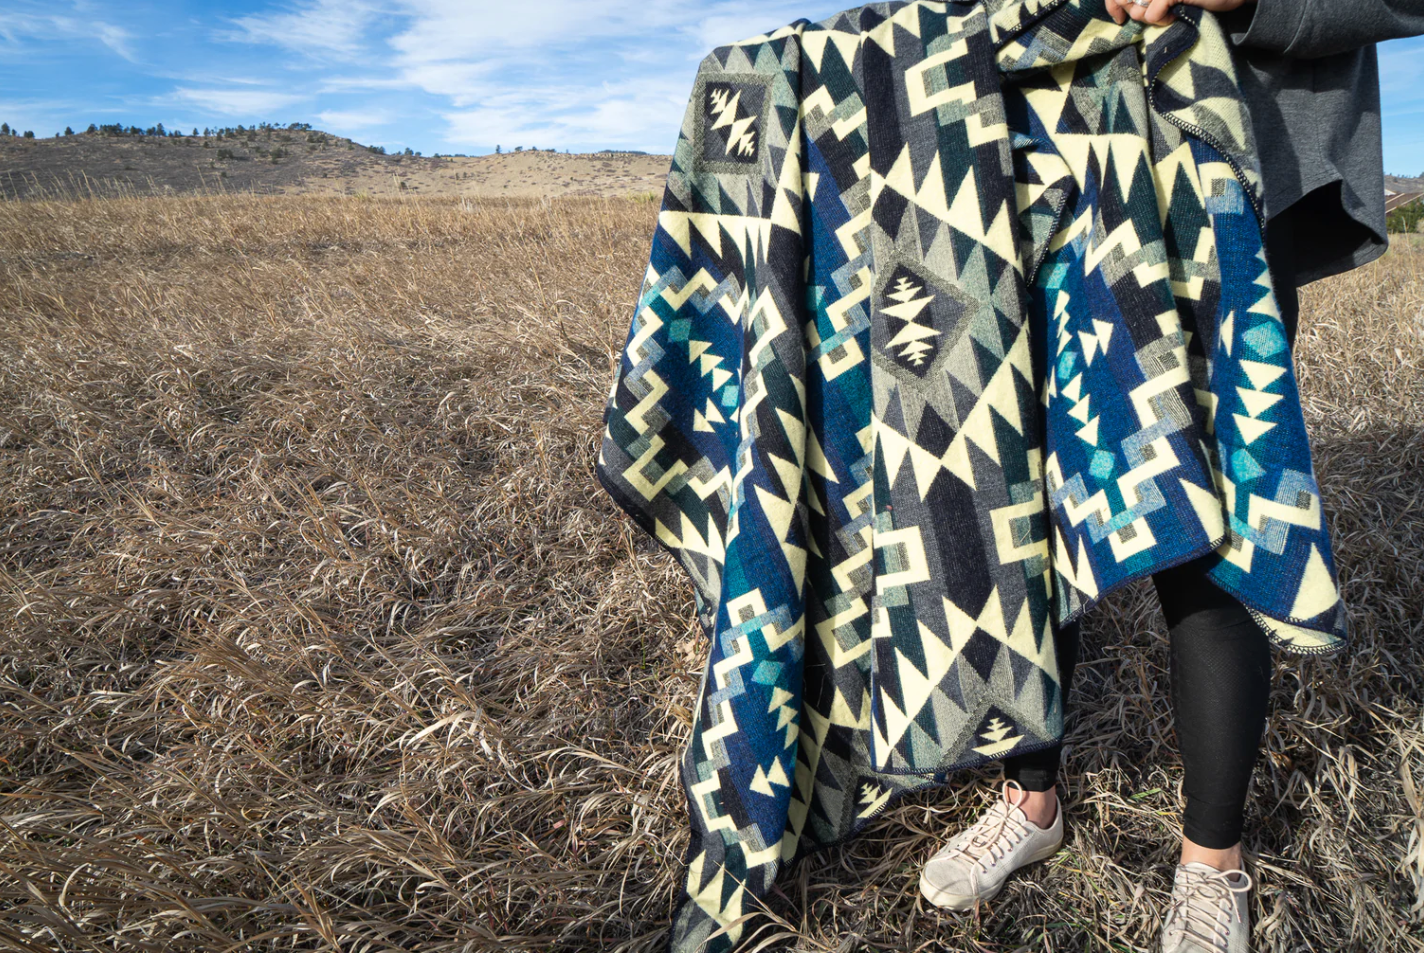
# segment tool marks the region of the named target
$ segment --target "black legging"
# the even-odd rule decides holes
[[[1210,849],[1227,849],[1241,840],[1246,795],[1265,725],[1271,670],[1269,639],[1242,605],[1208,580],[1200,560],[1154,574],[1153,579],[1170,633],[1170,687],[1175,726],[1185,772],[1184,836]],[[1005,759],[1005,775],[1029,791],[1047,791],[1054,786],[1061,756],[1061,745],[1050,749]],[[1075,622],[1055,635],[1059,669],[1066,698],[1078,655],[1079,627]]]

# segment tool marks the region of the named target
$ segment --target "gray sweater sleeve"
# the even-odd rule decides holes
[[[1238,45],[1263,49],[1291,58],[1314,58],[1352,50],[1385,40],[1424,34],[1424,0],[1256,0],[1246,6],[1255,8],[1247,26],[1235,20],[1230,38]]]

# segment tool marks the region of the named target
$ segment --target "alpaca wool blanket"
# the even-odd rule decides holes
[[[1124,583],[1202,556],[1215,583],[1242,601],[1279,647],[1308,654],[1341,648],[1347,630],[1292,367],[1262,242],[1261,188],[1255,148],[1223,34],[1212,15],[1184,6],[1170,26],[1115,25],[1098,0],[873,3],[716,49],[701,63],[676,147],[639,302],[608,402],[597,476],[621,508],[672,553],[691,578],[710,651],[683,771],[693,831],[671,941],[679,950],[734,947],[782,865],[854,834],[904,792],[945,781],[946,772],[1048,747],[1063,737],[1064,711],[1052,634]]]

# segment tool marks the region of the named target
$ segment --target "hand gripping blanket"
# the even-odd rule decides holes
[[[1280,648],[1314,654],[1339,650],[1347,630],[1291,362],[1263,248],[1260,181],[1255,148],[1223,33],[1212,15],[1184,6],[1167,28],[1113,23],[1098,0],[875,3],[719,48],[702,61],[677,143],[641,295],[607,406],[597,473],[605,489],[690,575],[710,651],[683,771],[693,831],[671,942],[680,950],[734,947],[782,865],[852,835],[905,791],[943,782],[948,771],[1043,748],[1062,738],[1064,714],[1052,633],[1127,582],[1204,555],[1215,583],[1242,601]]]

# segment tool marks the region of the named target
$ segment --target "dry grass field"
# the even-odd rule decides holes
[[[603,403],[637,292],[657,207],[645,201],[212,196],[0,204],[0,948],[19,950],[349,950],[658,949],[687,843],[685,805],[676,774],[703,658],[689,587],[671,561],[619,514],[592,477]],[[1419,950],[1424,939],[1424,250],[1417,241],[1358,271],[1308,288],[1299,365],[1356,641],[1347,655],[1321,662],[1282,657],[1248,832],[1258,950]],[[859,839],[790,870],[755,945],[806,950],[1152,950],[1171,875],[1181,773],[1171,740],[1164,628],[1149,587],[1126,590],[1089,620],[1065,777],[1070,825],[1065,849],[973,915],[947,916],[919,900],[915,866],[990,797],[985,773],[901,802]]]

